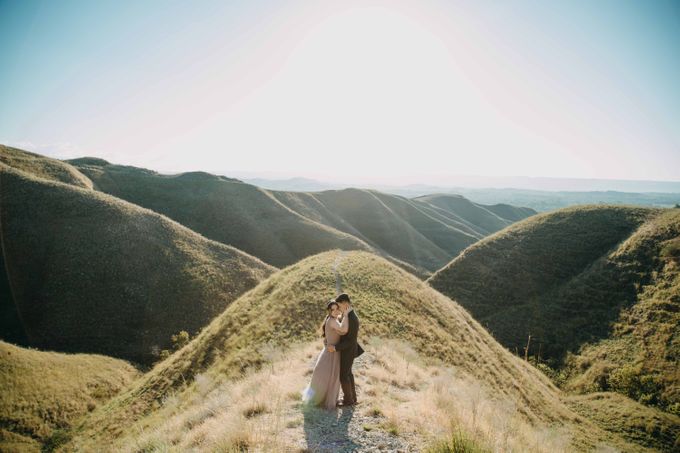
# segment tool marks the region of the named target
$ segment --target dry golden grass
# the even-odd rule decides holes
[[[361,404],[354,409],[346,426],[334,425],[335,417],[322,411],[305,409],[300,402],[300,393],[309,379],[308,371],[320,349],[320,341],[304,344],[282,352],[266,367],[230,380],[210,372],[198,375],[192,384],[165,399],[159,409],[131,427],[110,447],[111,451],[135,452],[144,451],[182,452],[187,451],[321,451],[334,446],[339,449],[351,445],[361,448],[379,447],[387,436],[413,452],[435,447],[454,433],[463,433],[469,444],[477,446],[481,451],[514,452],[572,452],[570,429],[531,425],[520,415],[512,402],[497,399],[492,390],[441,362],[423,358],[404,342],[376,339],[368,342],[368,353],[358,361],[355,372]],[[73,447],[86,450],[93,446],[84,441]],[[345,430],[338,434],[333,429]]]
[[[554,432],[554,426],[563,426],[569,430],[569,448],[584,450],[604,442],[633,451],[646,451],[641,447],[631,446],[615,435],[606,432],[573,411],[561,401],[562,394],[544,375],[503,348],[457,304],[433,290],[421,281],[379,257],[362,252],[329,252],[306,259],[275,274],[237,300],[185,347],[162,362],[104,407],[94,412],[75,429],[71,448],[105,445],[118,439],[154,434],[167,417],[162,402],[174,394],[182,411],[202,406],[187,403],[194,388],[202,382],[240,383],[244,374],[266,373],[238,385],[239,398],[229,397],[234,408],[229,410],[233,436],[246,433],[256,436],[246,440],[259,445],[258,430],[263,430],[262,438],[271,439],[270,427],[295,427],[299,420],[286,418],[278,421],[279,405],[291,404],[290,395],[299,390],[306,377],[295,353],[286,353],[287,364],[277,367],[270,364],[282,362],[277,357],[286,345],[305,344],[315,339],[325,300],[335,292],[336,268],[344,290],[352,295],[362,323],[360,339],[375,337],[406,342],[420,355],[454,370],[450,376],[440,369],[434,377],[406,353],[405,358],[371,365],[377,367],[364,375],[365,383],[360,393],[380,404],[381,418],[367,423],[361,430],[376,436],[395,433],[407,442],[410,436],[429,436],[433,433],[411,432],[399,419],[410,409],[388,401],[403,399],[427,391],[432,392],[426,401],[454,399],[472,391],[462,382],[476,382],[482,390],[473,402],[492,396],[503,407],[513,407],[508,423],[539,428],[511,441],[508,432],[507,448],[524,443],[530,446],[547,442],[562,445],[566,436]],[[484,408],[478,402],[473,413],[469,402],[462,406],[455,426],[468,426],[471,435],[495,448],[497,438],[483,440],[493,425],[489,417],[498,407]],[[275,384],[274,373],[299,373],[296,385]],[[429,402],[423,413],[450,414],[452,405],[441,404],[439,410]],[[195,442],[212,441],[209,432],[195,431]],[[432,424],[442,435],[450,430],[450,423],[437,422]],[[463,390],[446,394],[447,382]],[[167,442],[163,433],[152,438],[153,442]],[[277,399],[266,393],[269,386],[274,386]],[[198,419],[209,416],[197,410]],[[266,420],[259,429],[254,426],[262,420]],[[243,431],[243,422],[253,428]],[[288,374],[281,382],[292,380]],[[411,404],[422,399],[414,396]]]
[[[432,286],[458,301],[489,329],[501,344],[523,355],[529,333],[532,338],[528,353],[532,358],[549,364],[555,372],[550,374],[566,389],[582,392],[617,391],[638,401],[680,415],[680,376],[677,365],[680,360],[680,256],[673,252],[676,241],[680,240],[680,209],[661,209],[615,206],[587,206],[565,209],[533,217],[477,243],[428,280]]]
[[[77,419],[93,410],[102,402],[110,398],[140,374],[127,362],[103,356],[83,354],[66,354],[25,349],[0,341],[0,431],[0,451],[40,450],[40,444],[49,440],[55,430],[69,428]]]
[[[0,162],[12,167],[26,172],[38,177],[54,181],[62,182],[85,188],[92,189],[93,185],[92,181],[80,172],[73,166],[65,162],[3,145],[0,145]]]

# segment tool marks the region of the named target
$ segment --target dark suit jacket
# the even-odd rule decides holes
[[[342,336],[338,344],[335,345],[335,349],[341,352],[340,365],[341,363],[341,373],[351,368],[354,358],[359,355],[359,348],[357,339],[358,335],[359,325],[360,325],[358,317],[353,310],[347,314],[348,328],[348,333]]]

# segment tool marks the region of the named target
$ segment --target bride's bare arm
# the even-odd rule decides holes
[[[347,334],[349,326],[349,322],[346,316],[345,317],[342,321],[342,322],[339,321],[335,318],[333,318],[329,321],[332,328],[341,335],[343,335]]]

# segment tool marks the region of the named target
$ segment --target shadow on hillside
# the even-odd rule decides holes
[[[17,345],[28,346],[28,340],[26,336],[22,322],[15,304],[9,279],[9,274],[6,267],[4,257],[4,250],[0,250],[0,339],[4,340]]]
[[[349,425],[354,413],[354,408],[340,408],[335,411],[331,412],[318,408],[309,407],[303,409],[304,423],[304,431],[308,450],[316,452],[345,452],[356,451],[361,445],[356,443],[349,438],[348,431]]]

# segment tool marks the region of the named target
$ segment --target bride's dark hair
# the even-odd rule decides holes
[[[332,299],[327,303],[327,314],[320,326],[320,332],[321,336],[325,338],[325,325],[331,315],[331,313],[333,305],[337,307],[339,307],[338,303],[334,302],[336,301]]]

